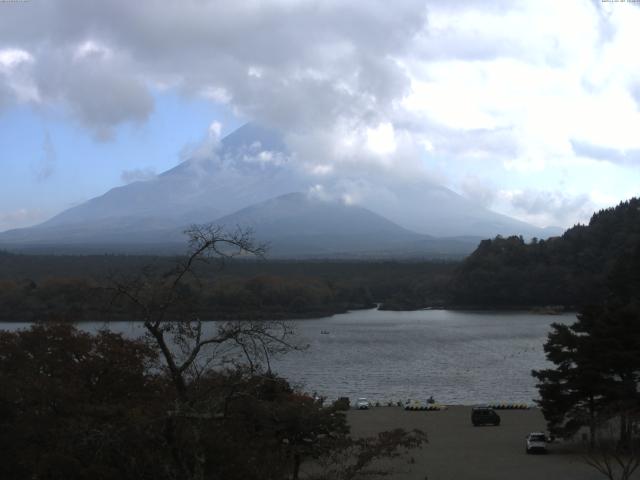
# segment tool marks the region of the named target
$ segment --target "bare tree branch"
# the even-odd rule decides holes
[[[218,324],[213,332],[205,333],[204,324],[194,312],[183,291],[190,289],[186,279],[193,278],[201,286],[195,265],[210,259],[223,260],[238,256],[262,257],[266,251],[265,246],[254,244],[251,231],[238,228],[228,233],[220,225],[192,225],[185,233],[189,238],[187,255],[171,270],[161,275],[146,268],[136,277],[126,282],[112,279],[113,304],[121,298],[131,303],[139,313],[150,340],[159,349],[175,389],[177,401],[175,410],[167,420],[168,438],[172,438],[175,419],[182,418],[187,421],[195,444],[190,462],[183,469],[186,478],[202,480],[207,453],[200,444],[201,433],[196,419],[209,418],[214,414],[210,405],[203,404],[193,392],[197,392],[198,382],[206,368],[223,367],[228,360],[227,355],[239,351],[249,365],[252,373],[256,372],[264,359],[270,371],[270,356],[298,348],[288,340],[293,331],[283,323],[273,322],[225,322]],[[174,321],[176,316],[182,317],[180,321]]]
[[[619,432],[616,431],[613,425],[614,416],[603,423],[599,429],[599,434],[583,458],[586,464],[593,468],[610,480],[628,480],[640,466],[640,446],[637,439],[633,439],[629,442],[622,444],[618,437]],[[621,415],[628,415],[628,412],[622,412]]]

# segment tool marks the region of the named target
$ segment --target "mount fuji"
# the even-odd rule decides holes
[[[194,153],[191,158],[151,179],[113,188],[104,194],[67,210],[36,226],[0,232],[0,248],[23,251],[87,252],[179,251],[186,244],[182,231],[191,224],[211,222],[233,228],[252,228],[258,241],[269,241],[271,254],[282,257],[335,256],[421,256],[462,255],[472,252],[480,238],[515,234],[543,238],[558,232],[539,228],[482,207],[446,188],[425,180],[394,186],[380,185],[381,195],[371,194],[356,205],[338,196],[330,198],[313,193],[317,180],[300,168],[280,135],[254,124],[246,124],[208,149]]]

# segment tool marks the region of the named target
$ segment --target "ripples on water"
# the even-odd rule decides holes
[[[310,345],[306,351],[292,352],[272,361],[273,369],[303,390],[325,396],[329,399],[346,396],[352,399],[363,396],[375,401],[403,401],[408,399],[425,400],[431,395],[439,402],[449,404],[468,404],[498,402],[514,402],[529,403],[538,396],[531,370],[548,367],[542,347],[552,322],[571,323],[576,319],[574,314],[552,316],[527,313],[501,312],[468,312],[437,310],[402,312],[367,310],[318,319],[292,321],[300,343]],[[109,328],[131,337],[143,334],[140,322],[111,323]],[[104,327],[104,323],[82,323],[79,327],[91,332]],[[0,328],[12,330],[26,325],[5,322]]]
[[[469,404],[495,402],[530,402],[538,396],[531,370],[547,367],[543,345],[552,322],[571,323],[576,319],[573,314],[554,316],[507,312],[467,312],[436,310],[397,312],[366,310],[320,319],[295,322],[297,331],[302,341],[310,344],[308,351],[291,353],[274,362],[276,371],[308,391],[315,391],[331,399],[341,396],[355,397],[364,396],[376,401],[416,399],[423,401],[431,395],[439,402],[450,404]]]

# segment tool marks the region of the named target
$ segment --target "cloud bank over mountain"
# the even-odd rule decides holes
[[[223,139],[219,140],[219,129],[213,125],[206,140],[191,151],[191,156],[179,165],[163,173],[129,183],[67,210],[35,227],[11,230],[0,234],[0,247],[16,250],[57,252],[174,251],[184,249],[183,231],[192,224],[213,223],[231,231],[239,228],[252,230],[257,242],[270,242],[270,255],[284,257],[452,257],[470,253],[481,238],[499,235],[517,235],[545,237],[558,232],[550,232],[486,209],[446,188],[421,178],[384,182],[374,169],[355,176],[327,176],[323,184],[313,183],[314,179],[301,165],[276,132],[254,124],[247,124]]]
[[[569,224],[585,219],[584,213],[637,193],[638,169],[634,159],[640,143],[635,127],[639,123],[640,59],[635,50],[639,42],[640,9],[630,4],[608,4],[590,0],[462,2],[411,1],[323,2],[276,0],[267,2],[131,1],[88,2],[81,0],[4,5],[0,17],[0,108],[27,104],[39,110],[60,109],[99,142],[112,140],[119,125],[145,123],[154,110],[156,96],[174,90],[189,98],[224,105],[241,117],[281,131],[299,169],[316,178],[319,189],[330,189],[327,178],[344,178],[348,197],[363,197],[378,184],[371,176],[398,183],[417,178],[436,181],[458,192],[472,195],[488,206],[540,225]],[[539,199],[551,198],[544,213],[523,200],[535,190]],[[150,168],[145,158],[132,170]],[[277,160],[262,158],[264,165]]]

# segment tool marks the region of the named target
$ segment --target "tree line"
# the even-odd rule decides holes
[[[316,317],[383,304],[390,309],[411,309],[442,303],[447,293],[447,285],[456,264],[447,262],[270,261],[267,256],[264,260],[228,259],[222,264],[199,264],[193,267],[198,276],[183,282],[182,289],[191,292],[191,299],[203,319],[272,319]],[[132,277],[145,270],[149,275],[161,275],[179,260],[174,257],[150,257],[111,255],[97,256],[40,256],[0,254],[0,321],[24,321],[65,319],[73,321],[130,320],[133,312],[127,303],[113,300],[109,290],[111,279]]]
[[[607,279],[617,259],[629,256],[640,241],[640,199],[634,198],[615,207],[599,211],[593,215],[588,225],[578,225],[568,230],[561,236],[543,240],[533,239],[529,242],[518,236],[504,238],[499,236],[494,239],[482,241],[478,247],[458,268],[450,284],[450,301],[453,306],[506,307],[512,308],[533,306],[556,305],[577,308],[585,304],[603,301],[607,294]]]

